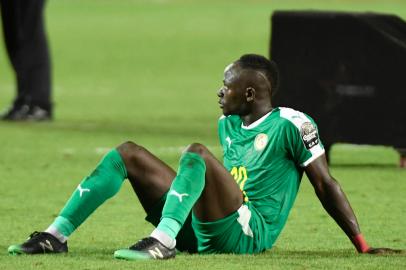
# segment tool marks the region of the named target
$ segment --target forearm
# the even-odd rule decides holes
[[[317,195],[323,206],[329,214],[346,234],[359,252],[367,252],[369,248],[360,231],[357,220],[348,200],[345,195],[340,186],[330,174],[328,170],[327,162],[324,155],[308,165],[305,170],[308,177],[314,188]]]
[[[349,202],[341,188],[339,184],[333,179],[324,184],[322,190],[316,190],[316,193],[322,204],[325,209],[329,214],[346,234],[352,242],[359,252],[364,252],[369,248],[362,236],[360,232],[359,226],[355,215],[351,207]]]
[[[324,208],[329,214],[337,223],[341,228],[349,237],[354,236],[360,233],[359,226],[357,220],[348,200],[342,190],[339,184],[334,180],[324,184],[322,190],[316,190],[316,193]]]

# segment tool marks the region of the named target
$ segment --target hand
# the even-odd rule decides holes
[[[392,254],[402,254],[406,252],[403,250],[387,248],[369,248],[368,250],[363,253],[368,254],[383,255]]]

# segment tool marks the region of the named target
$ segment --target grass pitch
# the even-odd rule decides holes
[[[180,254],[175,260],[164,262],[127,262],[112,259],[113,250],[128,246],[151,231],[152,227],[143,220],[144,214],[129,184],[125,183],[120,193],[99,209],[69,240],[70,254],[58,256],[7,256],[8,245],[22,242],[33,230],[44,230],[57,214],[80,180],[91,171],[106,150],[126,140],[133,140],[145,146],[175,168],[182,147],[192,142],[206,143],[217,155],[221,153],[217,143],[216,122],[220,112],[217,106],[216,90],[221,86],[223,67],[245,52],[254,52],[267,55],[268,50],[270,13],[276,9],[318,9],[392,12],[406,19],[406,3],[402,1],[231,1],[154,1],[60,0],[49,1],[47,9],[47,22],[54,66],[54,93],[56,121],[49,123],[0,123],[0,264],[3,269],[267,269],[406,269],[406,255],[380,256],[357,255],[348,239],[322,209],[307,179],[303,179],[302,186],[286,227],[272,250],[253,256]],[[397,168],[398,156],[392,148],[345,145],[338,145],[333,148],[331,172],[341,184],[354,208],[364,234],[371,245],[406,249],[406,170]],[[0,108],[9,104],[14,94],[13,78],[3,49],[0,53]]]

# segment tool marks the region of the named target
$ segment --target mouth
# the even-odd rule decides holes
[[[222,109],[224,106],[224,105],[220,99],[218,102],[220,108]]]

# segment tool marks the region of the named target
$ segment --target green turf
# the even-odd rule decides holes
[[[54,96],[56,107],[56,119],[53,123],[31,124],[0,123],[0,264],[3,269],[272,269],[406,269],[406,256],[358,256],[345,236],[325,213],[316,198],[308,181],[304,179],[299,195],[286,227],[273,250],[254,256],[213,255],[201,256],[181,254],[174,260],[166,262],[129,262],[114,260],[112,256],[115,249],[126,247],[150,232],[152,227],[142,219],[144,214],[128,183],[124,185],[120,193],[97,211],[69,240],[69,255],[55,256],[14,257],[6,255],[8,245],[22,242],[34,230],[43,230],[53,219],[77,184],[95,165],[106,150],[126,140],[133,140],[147,147],[175,168],[181,147],[196,141],[209,145],[214,152],[219,155],[216,131],[216,120],[220,112],[217,105],[216,90],[220,87],[224,66],[245,52],[268,53],[270,13],[276,9],[325,9],[392,12],[406,18],[406,1],[226,1],[207,1],[55,0],[48,3],[47,18],[54,65]],[[398,156],[394,149],[383,147],[336,145],[332,153],[332,173],[340,181],[356,212],[364,234],[372,245],[406,248],[406,170],[397,168]],[[0,52],[0,109],[8,105],[14,94],[13,80],[3,48]]]

